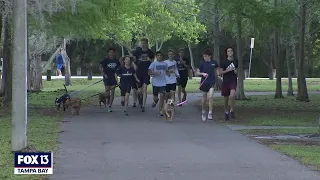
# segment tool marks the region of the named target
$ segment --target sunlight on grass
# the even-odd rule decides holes
[[[318,170],[320,170],[320,146],[311,146],[293,145],[270,145],[273,149],[278,151],[282,153],[292,157],[296,159],[302,163],[307,165],[311,165],[315,167]]]

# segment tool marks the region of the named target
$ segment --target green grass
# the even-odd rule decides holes
[[[270,145],[271,148],[296,159],[302,163],[303,164],[310,165],[314,166],[316,170],[320,170],[320,146],[313,146],[293,145]]]
[[[240,133],[250,135],[280,135],[297,134],[314,134],[319,133],[319,128],[281,128],[277,129],[248,129],[238,130]]]
[[[276,86],[275,84],[275,80],[245,80],[244,83],[245,91],[248,92],[265,92],[274,91]],[[71,90],[79,90],[85,88],[91,84],[96,82],[100,80],[98,79],[94,79],[90,81],[86,79],[72,79],[72,84],[74,85],[67,88]],[[46,81],[45,79],[43,82],[43,90],[46,91],[55,91],[55,90],[63,88],[64,81],[62,78],[58,80]],[[320,79],[311,79],[307,81],[308,89],[310,91],[320,91]],[[186,90],[190,92],[198,91],[199,85],[199,80],[193,79],[188,81],[188,84]],[[98,84],[88,88],[84,91],[101,92],[104,90],[103,84],[102,82],[98,83]],[[282,87],[284,91],[286,91],[288,82],[287,80],[283,80],[282,83]],[[294,81],[293,85],[295,92],[297,88],[296,84],[296,81]],[[152,92],[152,88],[153,87],[149,86],[148,91],[150,93]],[[119,89],[116,90],[119,91]]]
[[[236,101],[236,111],[237,119],[228,123],[235,124],[269,126],[317,126],[317,120],[319,116],[320,108],[320,95],[316,94],[309,94],[310,102],[302,102],[296,101],[295,97],[286,97],[283,99],[276,99],[272,96],[250,96],[250,100],[240,101]],[[218,111],[223,115],[223,98],[217,97],[214,102],[215,102],[214,107]],[[223,119],[222,115],[219,119]]]
[[[47,114],[42,114],[45,111],[33,110],[30,117],[28,119],[28,145],[35,147],[37,151],[56,151],[57,149],[58,132],[59,132],[62,116],[50,116]],[[0,180],[39,180],[44,178],[46,176],[36,175],[14,175],[14,155],[11,151],[11,117],[0,118],[0,155]]]

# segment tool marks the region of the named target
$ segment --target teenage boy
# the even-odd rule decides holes
[[[197,69],[196,75],[201,76],[202,76],[200,83],[200,89],[203,93],[202,94],[202,121],[206,121],[206,120],[208,116],[208,121],[213,119],[212,115],[213,103],[213,99],[215,80],[215,73],[219,74],[218,64],[216,61],[211,59],[212,55],[211,51],[208,49],[202,53],[203,57],[203,59],[200,63],[199,69]],[[209,99],[209,111],[207,116],[206,114],[206,110],[205,110],[207,98]]]
[[[184,49],[180,49],[179,51],[179,55],[177,59],[177,64],[180,77],[177,80],[177,85],[178,87],[177,94],[179,102],[180,103],[186,100],[187,95],[186,88],[185,90],[188,80],[189,77],[188,72],[190,68],[190,60],[184,56]],[[181,93],[183,93],[183,97],[181,99]],[[178,106],[182,106],[182,103],[181,105]]]
[[[166,76],[168,76],[168,67],[164,60],[162,53],[159,50],[156,54],[157,61],[152,62],[149,68],[149,75],[153,76],[152,77],[153,95],[153,101],[152,108],[153,106],[154,108],[159,101],[159,116],[163,116],[163,111],[162,113],[164,100],[164,95],[166,88]],[[159,98],[159,93],[160,95],[160,101]]]
[[[227,59],[224,60],[220,62],[221,74],[223,77],[222,89],[221,93],[224,98],[225,116],[225,120],[229,120],[231,116],[232,119],[236,118],[235,117],[234,109],[235,105],[235,99],[237,84],[237,74],[238,62],[234,57],[234,52],[232,48],[228,48],[227,47],[226,52]],[[230,110],[229,107],[229,100],[230,102]]]
[[[168,60],[165,60],[165,64],[166,63],[168,67],[169,74],[170,75],[166,76],[166,91],[167,95],[166,98],[171,98],[175,103],[175,95],[176,89],[177,77],[178,79],[180,75],[179,74],[177,66],[177,62],[174,59],[174,52],[173,50],[169,50],[168,53]]]
[[[140,83],[138,83],[138,98],[139,102],[142,112],[144,112],[147,98],[147,87],[150,83],[150,76],[148,73],[148,69],[151,63],[151,61],[147,58],[153,56],[154,58],[154,54],[149,48],[148,41],[149,40],[144,38],[144,39],[141,40],[141,48],[137,48],[133,55],[136,57],[136,62],[135,64],[137,68],[136,73]]]
[[[118,83],[117,74],[116,75],[117,70],[120,66],[119,60],[117,60],[115,56],[115,52],[116,52],[114,48],[109,48],[108,55],[108,57],[107,57],[102,61],[100,63],[99,69],[103,77],[103,81],[105,86],[105,91],[107,94],[108,99],[107,100],[108,108],[108,112],[112,112],[112,105],[114,100],[115,88]]]

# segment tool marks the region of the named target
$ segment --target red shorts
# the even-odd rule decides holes
[[[231,81],[233,82],[223,82],[222,85],[221,95],[224,96],[230,96],[230,91],[232,90],[236,90],[237,86],[237,82],[235,81]]]

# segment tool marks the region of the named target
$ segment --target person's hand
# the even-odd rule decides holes
[[[109,77],[105,74],[103,74],[103,77],[106,79]]]
[[[235,69],[233,66],[232,68],[228,68],[226,69],[228,72],[236,70]]]
[[[137,83],[140,83],[140,80],[138,79],[136,79]]]
[[[170,69],[169,72],[170,73],[175,73],[175,70],[174,69]]]
[[[237,70],[235,68],[234,73],[237,74]]]
[[[160,75],[161,73],[161,71],[157,71],[153,72],[153,75]]]
[[[207,77],[209,75],[206,73],[202,73],[203,78],[204,77]]]

